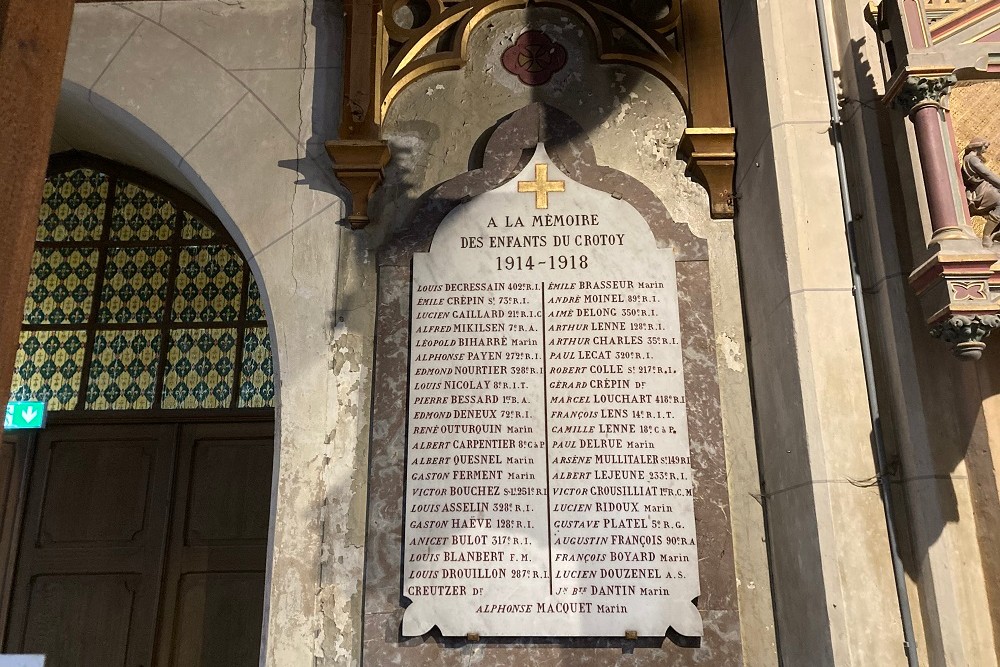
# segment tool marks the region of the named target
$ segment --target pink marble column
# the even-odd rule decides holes
[[[73,10],[73,0],[39,3],[34,0],[0,0],[0,91],[0,123],[4,139],[0,153],[0,215],[3,237],[0,243],[0,388],[0,407],[7,402],[16,352],[18,348],[23,305],[38,222],[38,214]]]
[[[931,226],[935,238],[946,231],[959,230],[959,221],[956,210],[952,176],[954,173],[949,153],[945,145],[943,132],[946,128],[942,110],[938,104],[931,102],[917,104],[909,114],[914,126],[921,167],[929,209]]]
[[[953,74],[931,77],[911,76],[905,82],[896,101],[907,113],[913,124],[928,205],[933,239],[950,238],[967,238],[968,234],[960,226],[964,219],[960,214],[960,197],[964,202],[964,185],[958,180],[954,165],[955,158],[950,149],[951,141],[945,141],[951,130],[945,116],[947,112],[942,103],[957,79]]]

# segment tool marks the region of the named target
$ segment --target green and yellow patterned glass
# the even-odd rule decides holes
[[[36,240],[49,242],[83,242],[99,240],[101,236],[108,192],[108,177],[100,172],[81,168],[47,178],[43,191],[43,198],[39,213],[39,223]]]
[[[254,327],[246,329],[244,338],[239,407],[251,408],[272,407],[274,396],[273,364],[267,327]]]
[[[157,330],[132,330],[128,331],[98,331],[94,339],[94,349],[90,368],[85,407],[96,410],[147,409],[153,407],[156,381],[156,371],[162,337]]]
[[[233,407],[257,408],[274,406],[273,361],[260,291],[239,251],[221,229],[186,211],[177,209],[169,198],[121,177],[84,167],[49,177],[45,185],[23,321],[27,329],[22,333],[12,385],[14,400],[45,400],[50,410],[88,409],[93,410],[225,408]],[[241,308],[246,311],[246,323],[240,321]],[[86,378],[86,390],[81,403],[80,394]]]
[[[186,323],[213,322],[235,322],[239,317],[243,275],[243,259],[237,251],[229,246],[191,246],[181,248],[176,283],[176,294],[173,306],[173,321]]]
[[[162,322],[166,304],[171,247],[123,247],[110,249],[106,260],[105,275],[98,314],[98,322],[124,324],[131,323],[142,324]]]
[[[49,410],[59,410],[72,409],[77,404],[85,352],[86,332],[77,330],[58,331],[23,331],[20,336],[20,344],[15,361],[15,368],[11,388],[11,399],[46,401]]]
[[[162,408],[229,408],[232,399],[235,365],[236,329],[179,329],[172,332],[161,401]]]
[[[210,226],[187,212],[182,212],[183,222],[181,232],[181,238],[185,240],[212,240],[216,235]]]
[[[117,187],[111,223],[111,240],[132,241],[168,240],[171,236],[175,228],[176,211],[173,205],[165,198],[143,187],[128,182],[120,182]]]
[[[250,282],[248,289],[248,300],[246,318],[247,322],[262,322],[266,319],[258,286],[251,273],[248,270],[247,275]]]
[[[27,295],[25,302],[23,323],[34,325],[50,325],[83,324],[89,319],[98,258],[98,249],[85,247],[73,248],[60,248],[42,247],[36,249],[33,257]]]

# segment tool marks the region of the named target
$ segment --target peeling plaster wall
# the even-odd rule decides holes
[[[278,391],[275,477],[265,631],[266,665],[355,665],[360,653],[360,587],[363,557],[373,313],[372,276],[365,238],[338,224],[345,214],[343,200],[322,143],[336,134],[342,62],[342,9],[339,4],[306,0],[258,0],[238,2],[192,0],[187,2],[148,2],[80,5],[76,7],[52,151],[83,149],[141,168],[171,183],[206,203],[223,221],[240,244],[265,295],[276,359]]]
[[[430,188],[478,166],[487,135],[500,120],[531,102],[541,101],[563,110],[588,130],[599,163],[612,166],[647,184],[660,199],[678,224],[688,224],[695,234],[708,240],[712,277],[712,296],[729,481],[745,663],[756,666],[776,664],[774,633],[761,507],[758,501],[759,487],[744,339],[740,291],[732,221],[710,219],[706,191],[684,175],[685,165],[677,156],[677,147],[687,123],[676,95],[665,83],[638,68],[598,64],[590,29],[568,12],[546,7],[497,13],[472,33],[469,43],[470,62],[460,71],[430,74],[402,92],[390,108],[384,129],[393,154],[384,185],[371,203],[381,223],[373,233],[373,244],[406,226],[418,199]],[[567,65],[545,85],[530,88],[502,68],[501,56],[528,27],[541,30],[567,50]]]

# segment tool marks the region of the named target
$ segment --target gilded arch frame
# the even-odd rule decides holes
[[[369,224],[367,200],[382,181],[382,170],[391,158],[382,134],[382,122],[398,95],[409,86],[433,72],[460,70],[468,61],[468,37],[479,24],[498,12],[532,6],[554,6],[576,14],[591,30],[601,63],[634,65],[665,82],[677,95],[689,121],[679,151],[687,163],[689,176],[707,188],[712,218],[734,217],[733,178],[735,167],[735,131],[732,126],[723,49],[720,10],[718,0],[672,0],[666,13],[650,22],[608,0],[426,0],[430,16],[416,28],[402,27],[386,17],[405,4],[405,0],[345,0],[346,52],[343,104],[339,138],[326,143],[337,176],[352,193],[353,203],[348,220],[355,229]]]

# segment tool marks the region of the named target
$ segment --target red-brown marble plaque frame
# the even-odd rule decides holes
[[[627,653],[630,666],[743,665],[716,356],[707,242],[694,236],[686,225],[675,223],[659,199],[644,185],[619,171],[599,165],[581,127],[564,113],[540,103],[521,109],[499,125],[487,144],[483,167],[461,175],[434,188],[423,199],[410,225],[380,249],[365,578],[363,658],[364,665],[448,666],[465,664],[472,656],[483,667],[537,664],[589,667],[618,665]],[[437,632],[418,638],[402,638],[400,631],[405,602],[401,590],[401,564],[405,490],[407,385],[409,357],[411,262],[414,252],[427,252],[437,226],[454,207],[509,180],[527,164],[539,142],[544,143],[554,163],[575,181],[624,198],[644,216],[660,246],[675,249],[692,465],[695,478],[695,511],[702,594],[697,603],[704,622],[704,637],[699,640],[669,635],[663,639],[515,637],[474,641],[441,637]]]

